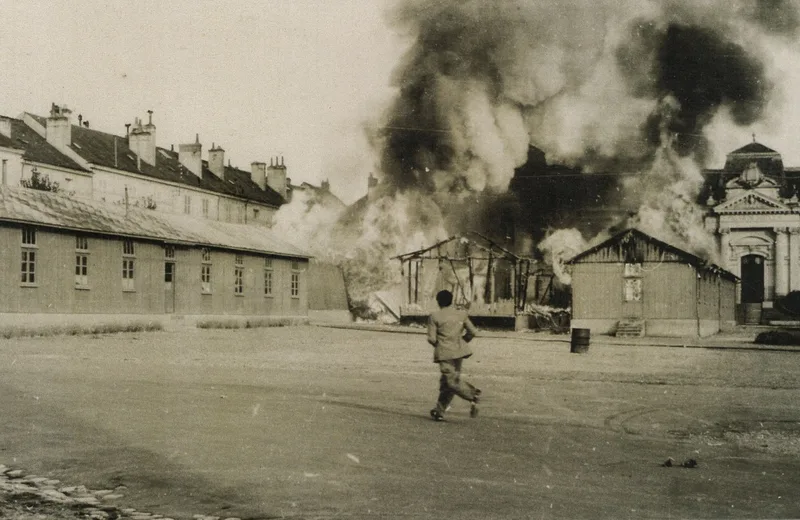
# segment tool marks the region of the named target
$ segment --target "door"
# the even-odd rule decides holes
[[[741,257],[741,299],[742,303],[761,303],[764,299],[764,257],[751,254]]]
[[[165,262],[164,276],[165,304],[165,313],[174,313],[175,309],[175,262]]]
[[[623,294],[622,313],[622,318],[628,318],[641,319],[643,316],[643,275],[641,263],[625,263],[623,267],[623,275],[622,279],[623,285],[622,290]]]
[[[741,298],[743,315],[742,320],[745,324],[752,325],[756,325],[760,324],[762,315],[762,303],[764,299],[764,258],[758,255],[751,254],[741,257]]]

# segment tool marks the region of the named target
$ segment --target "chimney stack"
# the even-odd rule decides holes
[[[143,125],[140,119],[136,118],[133,129],[129,132],[129,148],[138,155],[141,160],[151,165],[155,165],[156,157],[156,127],[152,123],[152,111],[147,111],[150,115],[150,119],[147,125]]]
[[[199,140],[199,134],[196,134],[196,139],[195,143],[185,144],[179,144],[179,162],[196,176],[202,180],[202,158],[201,154],[202,150],[202,146]]]
[[[46,129],[46,141],[58,149],[68,148],[71,144],[71,126],[70,117],[71,111],[65,106],[59,106],[53,103],[51,107],[50,116],[47,120]]]
[[[267,170],[267,178],[266,183],[268,186],[279,194],[286,200],[287,198],[287,171],[285,166],[283,163],[283,158],[276,157],[271,160],[269,168]]]
[[[330,192],[330,183],[328,179],[325,180],[321,182],[321,190],[325,191],[326,192]]]
[[[225,168],[224,159],[224,149],[221,147],[216,147],[216,145],[212,143],[212,147],[209,151],[208,167],[211,172],[217,177],[224,180],[224,172]]]
[[[263,190],[267,187],[267,172],[266,163],[262,162],[251,162],[251,177],[252,181],[256,184]]]

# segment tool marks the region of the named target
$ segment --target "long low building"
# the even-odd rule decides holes
[[[2,186],[0,192],[0,325],[35,325],[55,323],[117,321],[137,319],[169,321],[176,319],[189,321],[222,316],[249,317],[308,318],[308,270],[310,255],[278,238],[269,229],[159,212],[123,204],[110,204],[88,199],[78,199],[39,190]]]
[[[735,326],[735,302],[738,278],[730,272],[689,253],[635,229],[628,229],[579,254],[567,262],[572,271],[572,327],[586,328],[598,334],[668,336],[707,336]]]

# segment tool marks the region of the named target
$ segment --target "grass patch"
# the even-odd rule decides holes
[[[774,345],[793,345],[800,346],[800,330],[774,330],[759,333],[756,337],[754,342],[757,344]]]
[[[244,329],[274,327],[294,326],[305,324],[309,321],[304,318],[253,318],[251,319],[211,319],[198,321],[195,327],[203,329]]]
[[[13,326],[0,328],[0,338],[9,339],[23,337],[46,337],[64,335],[76,336],[81,335],[88,335],[107,334],[127,332],[142,332],[159,331],[163,330],[163,325],[159,322],[133,322],[131,323],[112,323],[89,325],[58,325],[31,327],[23,327]]]

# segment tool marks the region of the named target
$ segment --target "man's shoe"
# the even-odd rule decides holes
[[[431,418],[436,421],[443,421],[444,419],[444,415],[437,409],[435,408],[430,411]]]
[[[473,399],[470,409],[470,416],[471,418],[475,418],[478,416],[479,410],[478,406],[477,397],[474,401]]]

